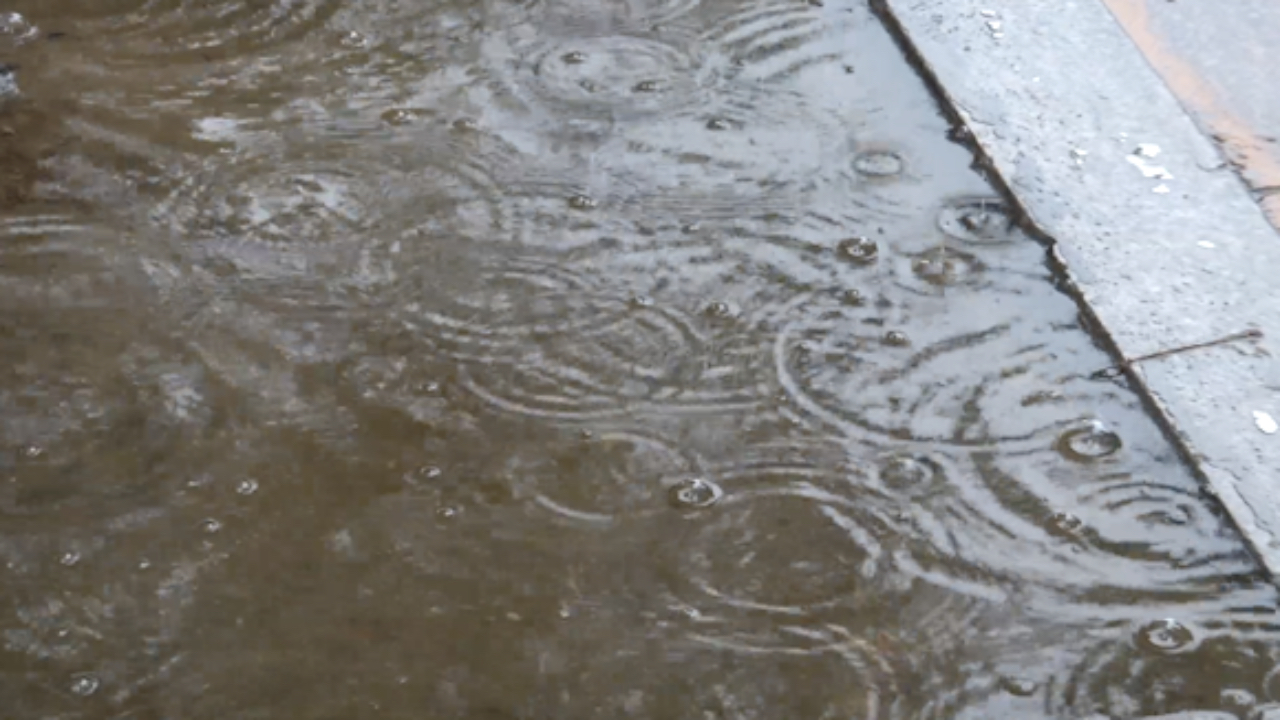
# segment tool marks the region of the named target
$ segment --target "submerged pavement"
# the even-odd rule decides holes
[[[1131,375],[1212,493],[1216,494],[1273,576],[1280,568],[1280,435],[1280,363],[1271,351],[1280,333],[1280,241],[1252,192],[1233,170],[1230,141],[1221,148],[1197,122],[1156,68],[1161,64],[1142,51],[1117,18],[1133,31],[1140,3],[1097,0],[880,0],[878,7],[971,134],[989,167],[1033,227],[1048,238],[1099,331],[1125,359],[1160,356],[1131,363]],[[1271,157],[1255,152],[1253,167],[1266,167]],[[1164,356],[1166,349],[1214,343]],[[1236,135],[1249,135],[1251,124],[1239,122]]]

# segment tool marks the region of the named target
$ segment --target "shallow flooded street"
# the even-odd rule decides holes
[[[1045,248],[1020,231],[882,25],[861,0],[205,0],[9,0],[0,12],[0,438],[0,718],[656,718],[1130,718],[1197,709],[1249,714],[1280,699],[1280,639],[1275,590],[1123,381],[1091,377],[1111,364],[1047,265]]]

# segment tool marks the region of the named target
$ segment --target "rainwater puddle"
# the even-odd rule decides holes
[[[790,718],[1130,718],[1208,709],[1246,715],[1280,699],[1274,592],[1127,387],[1090,375],[1113,362],[1094,346],[1045,264],[1045,249],[1018,230],[874,15],[858,0],[150,1],[7,0],[0,20],[0,560],[0,705],[3,717]]]

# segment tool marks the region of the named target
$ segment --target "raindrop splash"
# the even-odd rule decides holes
[[[1081,426],[1068,430],[1059,437],[1055,448],[1068,460],[1085,463],[1101,460],[1114,455],[1122,448],[1122,442],[1118,434],[1111,430],[1101,420],[1091,420]]]
[[[906,455],[895,455],[884,461],[880,468],[880,478],[887,486],[896,491],[916,491],[929,488],[943,477],[943,470],[938,462],[926,456]]]
[[[870,265],[878,259],[879,250],[877,244],[872,240],[864,236],[858,236],[841,240],[836,248],[837,254],[841,259],[856,265]]]
[[[910,339],[903,331],[892,330],[885,333],[882,339],[883,344],[890,347],[906,347],[910,346]]]
[[[69,687],[70,691],[74,694],[81,697],[87,697],[93,695],[100,688],[101,682],[97,676],[89,673],[81,673],[72,677]]]
[[[952,202],[943,209],[938,219],[938,227],[949,236],[960,241],[975,244],[987,244],[1007,242],[1013,238],[1013,223],[1000,200],[993,198],[968,198]]]
[[[854,168],[859,174],[869,178],[881,179],[899,176],[904,172],[905,164],[901,157],[896,153],[885,151],[870,151],[862,153],[855,157],[853,164]]]
[[[716,484],[708,480],[700,478],[689,478],[674,484],[668,491],[669,502],[675,509],[702,509],[710,507],[719,501],[724,494],[722,489]]]
[[[1140,626],[1135,635],[1135,642],[1140,649],[1156,654],[1165,655],[1180,653],[1189,649],[1195,644],[1196,638],[1195,634],[1190,627],[1173,619],[1163,619]]]

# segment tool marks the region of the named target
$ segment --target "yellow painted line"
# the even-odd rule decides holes
[[[1102,0],[1179,100],[1206,124],[1214,138],[1223,145],[1230,160],[1239,167],[1245,179],[1254,190],[1280,188],[1280,149],[1270,143],[1244,121],[1231,112],[1210,82],[1203,77],[1193,63],[1178,54],[1152,27],[1145,0]],[[1280,193],[1263,193],[1259,201],[1272,224],[1280,230]]]

